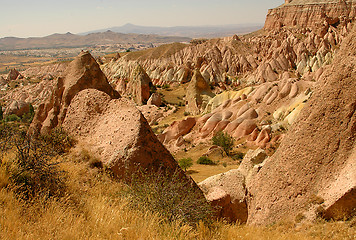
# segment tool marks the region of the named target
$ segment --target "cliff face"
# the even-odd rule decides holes
[[[356,147],[355,143],[356,133],[356,73],[355,69],[356,49],[356,26],[353,31],[343,43],[332,65],[323,74],[317,83],[316,90],[296,122],[291,128],[275,154],[267,161],[248,187],[249,193],[249,223],[266,224],[290,217],[294,217],[301,214],[306,217],[310,215],[321,213],[327,218],[342,219],[355,213],[356,199],[356,166],[355,157]],[[312,200],[316,196],[323,200],[318,203]]]
[[[305,27],[317,29],[322,31],[330,26],[328,25],[336,26],[340,24],[346,25],[350,21],[356,17],[356,0],[351,0],[347,1],[343,0],[286,0],[286,3],[281,6],[274,9],[270,9],[267,16],[264,28],[269,30],[273,29],[277,29],[284,26],[289,27]]]

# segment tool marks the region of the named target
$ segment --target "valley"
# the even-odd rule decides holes
[[[24,43],[0,52],[0,102],[2,107],[0,193],[4,205],[0,207],[0,212],[9,216],[0,218],[0,226],[6,226],[4,233],[9,238],[24,238],[32,228],[37,230],[44,226],[45,230],[29,238],[46,238],[51,234],[56,238],[78,238],[120,239],[353,239],[356,235],[355,221],[356,207],[356,76],[355,68],[356,50],[356,1],[286,0],[284,4],[268,11],[264,27],[256,32],[209,39],[177,39],[156,36],[134,35],[137,42],[109,44],[102,38],[92,46],[75,47],[75,41],[64,41],[59,48],[19,49]],[[18,189],[31,196],[38,205],[29,208],[28,217],[38,209],[42,212],[33,216],[42,216],[57,229],[70,229],[67,233],[55,230],[33,218],[33,225],[22,222],[10,225],[10,219],[17,218],[24,196],[18,193]],[[36,166],[18,172],[24,166],[22,161]],[[45,175],[46,182],[39,175],[46,171],[53,171],[53,175]],[[41,201],[51,203],[48,209],[41,207]],[[26,234],[16,233],[16,227],[23,229]],[[67,223],[71,221],[75,223],[72,230]],[[60,177],[61,170],[70,177]],[[107,37],[118,33],[104,32]],[[37,166],[36,158],[44,160]],[[102,33],[92,33],[86,36],[96,36]],[[60,37],[75,37],[69,34]]]

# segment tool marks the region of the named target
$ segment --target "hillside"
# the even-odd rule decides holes
[[[31,68],[20,72],[14,69],[0,77],[2,113],[0,147],[5,150],[0,155],[0,224],[0,235],[10,239],[27,238],[90,239],[336,239],[355,239],[356,233],[356,155],[356,6],[355,1],[287,1],[282,6],[269,10],[264,28],[250,34],[208,39],[194,39],[189,43],[175,42],[140,51],[112,53],[96,57],[89,51],[83,51],[72,61]],[[107,41],[104,36],[118,36],[110,32],[88,34],[96,41]],[[65,38],[77,39],[77,34],[58,35],[58,45]],[[28,207],[27,200],[35,207]]]
[[[140,43],[144,44],[151,43],[159,43],[182,42],[188,42],[192,39],[183,37],[175,37],[152,35],[132,34],[128,34],[116,33],[109,31],[106,32],[94,33],[82,36],[69,33],[65,34],[55,34],[48,36],[44,37],[30,38],[22,38],[8,37],[0,39],[0,50],[9,50],[30,49],[59,48],[84,47],[99,45],[116,44],[129,43]]]
[[[277,8],[269,10],[266,19],[264,29],[276,29],[284,26],[301,28],[306,27],[317,29],[319,32],[324,31],[324,33],[330,24],[335,27],[338,25],[349,19],[353,19],[356,15],[356,1],[352,0],[345,1],[329,0],[286,0],[284,4]]]

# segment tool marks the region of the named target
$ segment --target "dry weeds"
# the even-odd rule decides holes
[[[201,223],[195,228],[177,221],[173,222],[164,221],[162,217],[157,214],[132,209],[128,200],[123,193],[125,185],[112,179],[109,175],[97,169],[91,169],[86,162],[75,162],[68,156],[62,167],[69,175],[67,182],[68,190],[67,196],[61,199],[54,199],[44,202],[38,201],[31,204],[26,204],[16,199],[15,195],[3,185],[0,190],[0,239],[139,239],[276,239],[356,239],[355,220],[347,222],[320,222],[310,225],[302,225],[297,227],[294,223],[277,224],[265,227],[257,226],[248,226],[233,224],[227,224],[223,222],[216,222],[210,226]],[[7,178],[1,170],[1,183]]]

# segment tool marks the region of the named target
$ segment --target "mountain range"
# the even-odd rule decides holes
[[[148,34],[155,34],[165,36],[177,36],[195,38],[200,38],[204,37],[208,38],[219,37],[223,37],[236,34],[241,34],[255,31],[263,27],[263,23],[259,24],[258,23],[252,24],[233,24],[229,25],[199,26],[180,26],[168,27],[146,26],[141,26],[128,23],[122,26],[120,26],[102,29],[90,31],[91,32],[80,33],[83,35],[91,33],[104,32],[109,30],[114,32],[123,33]]]
[[[83,47],[93,46],[97,45],[118,44],[129,44],[127,43],[136,44],[164,43],[177,42],[189,42],[191,38],[175,36],[160,36],[152,34],[134,34],[116,33],[109,30],[103,32],[91,33],[83,35],[71,34],[73,33],[60,34],[56,33],[45,37],[34,37],[26,38],[6,37],[0,39],[0,50],[10,50],[33,49],[60,48]]]

